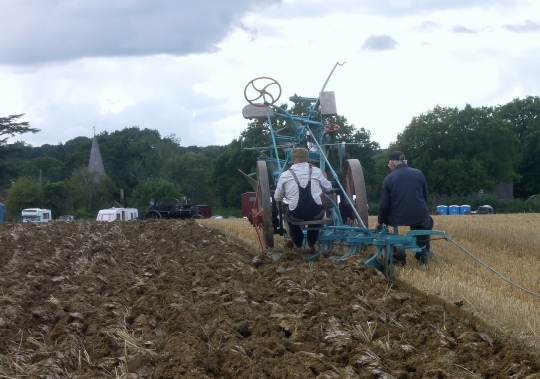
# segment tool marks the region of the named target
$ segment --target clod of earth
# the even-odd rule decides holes
[[[524,346],[498,335],[453,304],[446,303],[417,292],[398,280],[389,282],[377,271],[354,259],[339,265],[328,259],[309,264],[288,251],[278,262],[226,237],[222,232],[204,227],[196,221],[148,220],[139,222],[109,223],[84,222],[35,224],[0,224],[0,377],[95,378],[112,377],[135,378],[292,378],[537,378],[540,368],[539,358]]]

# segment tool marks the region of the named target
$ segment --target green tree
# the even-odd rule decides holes
[[[87,166],[89,162],[90,155],[92,143],[92,139],[85,137],[77,137],[67,142],[62,146],[63,154],[63,162],[65,166],[66,174],[68,177],[72,175],[73,172],[82,166]]]
[[[170,158],[182,152],[175,135],[162,139],[157,130],[144,129],[142,130],[137,127],[131,127],[109,134],[105,132],[98,136],[98,141],[106,172],[111,176],[116,184],[120,181],[127,184],[130,189],[135,187],[139,181],[159,177],[163,164]]]
[[[507,120],[513,125],[515,133],[519,142],[516,157],[518,161],[517,166],[517,172],[520,177],[516,182],[514,186],[514,190],[516,197],[527,198],[532,195],[540,193],[540,97],[536,96],[530,96],[524,99],[515,99],[511,102],[505,105],[497,107],[496,112],[502,119]]]
[[[7,196],[5,200],[7,211],[11,218],[19,218],[22,210],[26,208],[35,207],[41,207],[42,205],[43,192],[42,188],[36,180],[29,177],[23,176],[16,180],[7,191]]]
[[[52,181],[52,182],[64,179],[64,164],[59,160],[55,158],[49,157],[39,157],[23,163],[21,171],[23,175],[38,178],[38,181],[43,184]]]
[[[11,115],[7,117],[0,117],[0,188],[7,188],[15,178],[21,176],[16,166],[19,162],[16,161],[17,156],[23,152],[23,148],[30,147],[22,142],[18,142],[12,145],[7,145],[7,141],[9,137],[15,137],[16,135],[28,133],[36,133],[40,131],[40,129],[32,128],[28,122],[20,122],[19,119],[25,114],[21,114],[17,115]],[[25,149],[25,153],[30,150]]]
[[[373,169],[370,173],[369,180],[366,180],[367,191],[370,202],[379,203],[382,191],[382,184],[384,179],[386,175],[390,173],[388,165],[388,152],[384,150],[383,151],[379,150],[378,152],[373,155]],[[370,208],[370,213],[372,211]]]
[[[182,200],[184,196],[179,188],[172,183],[166,180],[158,178],[152,178],[142,181],[133,189],[131,198],[129,198],[130,206],[140,209],[147,209],[149,202],[152,198],[160,204],[173,204]]]
[[[54,217],[58,218],[57,217],[61,215],[73,213],[73,207],[69,190],[68,186],[66,182],[47,182],[43,188],[43,203],[45,208],[50,209]]]
[[[86,167],[83,166],[73,172],[67,183],[70,195],[73,201],[73,206],[76,212],[78,211],[82,214],[89,215],[96,213],[101,209],[111,207],[116,203],[113,195],[117,192],[117,188],[110,178],[106,175],[102,176],[94,172],[90,172]]]
[[[188,152],[171,158],[163,165],[162,173],[163,177],[178,185],[178,186],[187,197],[191,198],[192,202],[197,203],[203,202],[208,203],[211,197],[206,189],[206,182],[209,176],[210,170],[208,169],[211,165],[211,160],[201,153]]]
[[[0,147],[0,189],[6,189],[10,187],[12,182],[14,182],[17,178],[21,176],[22,168],[25,162],[31,158],[32,146],[22,142],[17,142],[12,144],[8,144]]]
[[[17,122],[25,114],[20,114],[18,115],[11,115],[7,117],[0,117],[0,146],[5,145],[9,135],[10,136],[13,137],[20,134],[31,133],[36,133],[40,131],[40,129],[30,127],[30,124],[27,122]],[[2,136],[6,136],[2,138]]]
[[[426,114],[416,117],[412,121],[398,137],[396,143],[390,146],[390,150],[403,150],[411,165],[423,171],[431,191],[441,195],[451,195],[465,196],[480,189],[493,190],[497,183],[508,183],[516,178],[515,159],[518,142],[509,122],[499,118],[491,107],[473,108],[469,104],[462,110],[437,107]]]
[[[239,208],[241,204],[241,194],[247,192],[253,191],[251,186],[238,170],[241,170],[248,174],[252,172],[256,164],[256,153],[242,149],[239,141],[234,140],[226,151],[222,153],[219,157],[212,161],[211,173],[207,184],[217,201],[217,206],[228,208]]]

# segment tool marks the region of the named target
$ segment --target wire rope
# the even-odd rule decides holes
[[[499,272],[485,263],[468,251],[463,247],[452,239],[445,236],[444,239],[452,243],[474,260],[498,276],[504,281],[518,289],[526,293],[536,297],[540,299],[540,294],[536,293],[525,288],[519,285],[507,278]]]

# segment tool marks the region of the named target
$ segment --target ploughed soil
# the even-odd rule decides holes
[[[327,258],[315,263],[307,263],[292,251],[286,251],[278,262],[227,237],[220,231],[204,227],[196,221],[147,220],[121,223],[71,222],[52,222],[45,224],[4,223],[0,228],[0,378],[540,378],[540,361],[527,348],[500,336],[461,310],[458,305],[446,303],[417,292],[398,280],[390,282],[374,269],[367,267],[357,258],[340,265]]]

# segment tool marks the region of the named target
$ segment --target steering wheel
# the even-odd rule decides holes
[[[279,83],[275,80],[269,77],[259,77],[250,81],[246,86],[244,90],[244,96],[247,101],[254,106],[263,107],[269,104],[273,104],[277,102],[281,95],[281,87]],[[268,92],[271,90],[277,95],[275,96],[270,92]],[[261,99],[263,102],[256,102]]]
[[[329,132],[330,133],[337,132],[340,128],[341,127],[337,124],[325,124],[324,127],[325,131]]]

